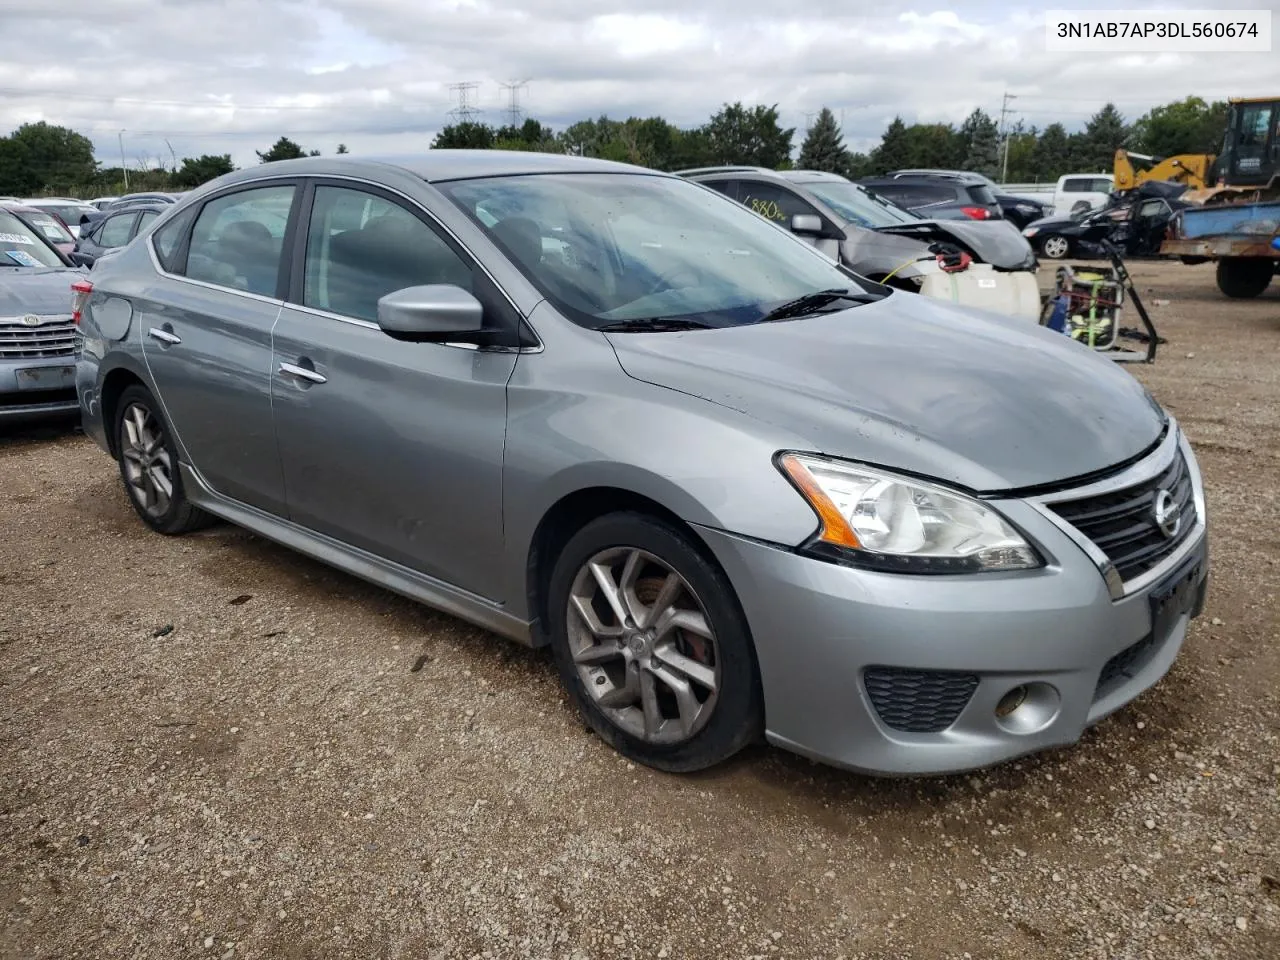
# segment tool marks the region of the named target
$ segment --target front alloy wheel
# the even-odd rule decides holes
[[[634,737],[653,744],[673,744],[687,741],[701,730],[715,709],[719,684],[719,662],[717,645],[704,608],[685,579],[657,557],[636,548],[617,547],[598,552],[580,570],[571,589],[567,617],[569,645],[580,679],[590,696],[612,722]]]
[[[754,646],[743,611],[723,571],[689,532],[653,516],[627,511],[600,516],[580,529],[561,550],[548,579],[546,606],[550,639],[562,682],[590,729],[624,755],[649,766],[673,773],[708,768],[730,757],[759,736],[763,725],[763,699]]]
[[[1044,239],[1042,243],[1042,251],[1045,256],[1050,259],[1063,259],[1068,255],[1070,248],[1069,242],[1066,238],[1059,236],[1051,236]]]

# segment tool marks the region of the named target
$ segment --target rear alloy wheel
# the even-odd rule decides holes
[[[1227,257],[1218,261],[1216,272],[1216,280],[1221,292],[1230,298],[1248,299],[1260,296],[1270,284],[1277,268],[1276,261],[1269,258]]]
[[[605,740],[625,755],[647,765],[672,772],[687,772],[711,766],[736,753],[759,733],[761,711],[758,674],[745,620],[725,576],[675,528],[648,517],[630,513],[605,516],[584,527],[567,545],[557,563],[549,589],[552,643],[563,682],[590,726]]]
[[[134,385],[122,392],[117,407],[115,438],[122,478],[131,502],[139,516],[155,531],[167,534],[181,534],[207,525],[214,519],[186,500],[178,465],[178,457],[167,428],[150,393],[143,387]]]
[[[1066,237],[1052,235],[1043,239],[1041,249],[1045,257],[1049,259],[1062,259],[1069,255],[1071,245]]]

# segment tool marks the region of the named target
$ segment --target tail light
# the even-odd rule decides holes
[[[70,285],[73,292],[72,314],[73,324],[79,325],[82,318],[83,309],[94,289],[92,282],[87,280],[79,280]]]
[[[961,208],[962,212],[971,219],[980,220],[990,219],[991,215],[990,211],[983,207],[971,206],[966,206]]]

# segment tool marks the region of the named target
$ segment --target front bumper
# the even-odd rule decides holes
[[[45,358],[6,358],[0,365],[0,421],[5,423],[73,415],[78,409],[74,380],[74,356]]]
[[[941,774],[976,769],[1049,748],[1075,743],[1086,729],[1154,685],[1168,671],[1182,647],[1192,618],[1201,612],[1208,580],[1208,544],[1198,474],[1199,523],[1168,565],[1143,586],[1119,598],[1092,556],[1039,510],[1020,500],[997,505],[1052,558],[1043,570],[974,576],[903,576],[841,566],[720,531],[699,529],[735,587],[755,640],[765,699],[766,737],[771,743],[835,766],[882,775]],[[1184,611],[1155,628],[1151,600],[1178,576],[1184,583]],[[1006,716],[996,715],[1001,699],[1018,687],[1027,691],[1024,703]]]

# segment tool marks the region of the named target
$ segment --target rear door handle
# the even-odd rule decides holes
[[[283,374],[292,376],[315,383],[320,384],[326,383],[328,379],[314,370],[293,364],[282,362],[279,368],[279,372]]]
[[[160,328],[153,327],[148,330],[148,335],[157,340],[166,344],[173,345],[181,343],[181,338],[170,331]]]

